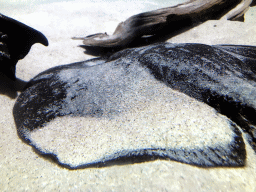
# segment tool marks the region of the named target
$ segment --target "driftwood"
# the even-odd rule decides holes
[[[99,33],[87,36],[88,37],[74,37],[71,39],[82,40],[85,47],[103,47],[107,48],[128,47],[133,44],[141,43],[140,39],[160,38],[168,34],[172,36],[208,20],[216,19],[239,20],[243,20],[243,16],[244,14],[252,3],[254,4],[256,0],[190,0],[189,2],[166,8],[159,9],[135,15],[120,23],[117,27],[113,35],[109,35],[106,33]],[[150,41],[146,39],[146,44],[150,44]]]

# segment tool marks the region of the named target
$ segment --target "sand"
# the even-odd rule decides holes
[[[201,168],[167,160],[157,160],[150,162],[114,166],[99,168],[90,168],[72,171],[61,167],[50,160],[42,157],[35,153],[31,147],[20,140],[16,133],[16,129],[12,114],[12,110],[15,100],[4,94],[0,94],[0,129],[1,133],[0,148],[0,165],[1,169],[0,186],[0,191],[255,191],[256,173],[256,156],[252,149],[247,144],[247,163],[245,167],[239,168]],[[39,73],[51,67],[88,59],[93,57],[83,53],[83,49],[76,47],[82,42],[70,40],[71,36],[84,36],[100,32],[106,32],[110,34],[114,31],[117,24],[134,14],[153,9],[167,6],[166,2],[149,0],[145,2],[141,0],[135,1],[104,1],[100,0],[94,1],[59,1],[51,2],[42,0],[39,5],[35,0],[25,1],[5,0],[0,3],[1,13],[16,19],[42,32],[48,39],[50,44],[47,48],[39,44],[34,45],[28,55],[17,64],[17,77],[22,80],[27,81]],[[254,7],[247,12],[245,23],[225,21],[209,21],[191,30],[172,38],[168,42],[185,43],[230,44],[256,45],[256,24],[254,20],[256,12]]]

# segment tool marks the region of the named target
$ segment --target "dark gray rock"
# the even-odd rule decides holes
[[[36,43],[40,43],[46,46],[48,45],[48,41],[44,35],[40,32],[20,22],[6,16],[0,14],[0,63],[1,67],[0,72],[0,76],[4,75],[12,80],[16,80],[15,71],[16,65],[19,60],[24,58],[28,53],[32,45]]]
[[[19,136],[35,148],[39,153],[50,155],[56,158],[59,164],[72,168],[95,166],[120,159],[125,161],[130,158],[140,158],[147,157],[166,158],[199,166],[244,166],[246,157],[245,145],[240,130],[244,133],[252,148],[256,151],[255,140],[255,85],[255,62],[256,48],[248,46],[222,45],[211,46],[200,44],[177,44],[163,43],[140,48],[127,49],[116,53],[108,58],[100,58],[78,63],[56,67],[48,70],[38,75],[29,82],[24,92],[21,93],[14,107],[13,112]],[[221,119],[218,124],[200,127],[194,126],[192,130],[196,139],[185,131],[190,129],[188,124],[181,122],[182,129],[172,126],[172,120],[176,122],[177,118],[167,120],[163,125],[163,120],[159,120],[159,126],[137,126],[138,122],[143,124],[155,117],[154,107],[158,110],[176,102],[174,95],[174,89],[209,105],[218,110],[211,113],[215,117]],[[68,122],[78,118],[87,120],[81,124],[89,127],[91,121],[102,123],[106,129],[102,133],[101,126],[92,125],[91,129],[94,129],[95,139],[93,140],[93,134],[87,130],[89,140],[96,143],[83,144],[88,147],[97,148],[94,152],[95,156],[86,157],[87,153],[79,152],[82,157],[77,160],[71,160],[77,156],[68,157],[62,154],[61,150],[72,151],[72,149],[64,145],[69,134]],[[111,147],[102,147],[100,138],[110,134],[115,137],[110,131],[118,132],[117,126],[121,126],[120,130],[135,126],[139,136],[141,130],[144,135],[140,140],[136,141],[138,145],[134,146],[133,140],[127,145],[120,141],[110,139],[107,143],[111,143]],[[59,130],[65,132],[67,136],[60,136],[65,142],[57,147],[50,144],[55,127]],[[166,137],[169,142],[154,143]],[[137,121],[136,117],[128,118],[134,113],[141,118]],[[151,105],[154,106],[151,114],[150,108],[142,109]],[[180,136],[180,132],[186,136],[187,140]],[[50,132],[47,127],[53,122]],[[63,118],[63,128],[59,125]],[[83,127],[76,132],[84,132]],[[132,118],[136,123],[128,122]],[[170,129],[165,126],[170,122]],[[39,136],[33,136],[38,131]],[[96,134],[101,131],[102,136]],[[143,137],[147,138],[147,145]],[[45,145],[42,140],[48,141]],[[123,132],[124,138],[127,132]],[[148,115],[147,119],[143,114]],[[78,126],[74,124],[74,128]],[[220,115],[225,115],[229,118]]]

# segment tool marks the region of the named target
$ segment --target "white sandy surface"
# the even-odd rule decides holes
[[[0,129],[1,133],[0,148],[0,166],[1,170],[0,185],[0,191],[256,191],[255,185],[256,179],[256,157],[252,149],[247,144],[247,163],[245,167],[239,168],[200,168],[172,161],[159,160],[137,164],[133,164],[96,168],[90,168],[72,171],[61,167],[50,160],[43,158],[34,152],[30,146],[22,142],[17,135],[12,110],[15,100],[5,95],[0,95]],[[93,1],[56,1],[52,3],[42,0],[40,5],[33,0],[27,1],[4,0],[0,5],[1,13],[14,18],[42,32],[49,39],[49,46],[45,47],[39,44],[34,45],[28,55],[17,64],[17,78],[27,81],[39,73],[51,67],[88,59],[93,57],[83,53],[83,49],[76,46],[83,42],[70,40],[71,36],[84,36],[100,32],[112,33],[119,22],[123,21],[131,15],[145,11],[167,6],[166,1],[162,4],[155,0],[121,1],[105,1],[101,0]],[[256,45],[256,35],[255,9],[251,9],[246,15],[245,23],[225,21],[210,21],[195,28],[170,40],[170,42],[196,42],[210,44],[239,44]]]

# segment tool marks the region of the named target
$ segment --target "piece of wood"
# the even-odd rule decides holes
[[[248,10],[250,6],[253,2],[253,0],[244,0],[239,4],[235,7],[235,8],[231,10],[220,19],[233,20],[239,20],[240,17],[244,15],[244,13]]]
[[[215,19],[221,19],[237,20],[242,17],[244,13],[248,8],[253,1],[254,0],[190,0],[188,2],[174,6],[166,8],[159,9],[152,11],[138,14],[131,17],[126,20],[126,21],[119,23],[113,35],[109,35],[106,33],[99,33],[87,36],[88,37],[74,37],[71,39],[79,40],[83,40],[83,44],[88,47],[103,47],[110,48],[123,47],[127,47],[134,41],[138,38],[145,36],[163,35],[163,33],[170,33],[182,31],[186,28],[190,27],[190,28],[208,20]]]

